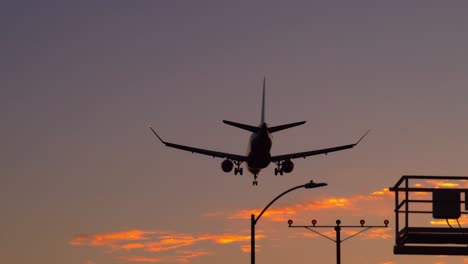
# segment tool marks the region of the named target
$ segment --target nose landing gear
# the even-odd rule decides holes
[[[254,185],[252,186],[257,186],[258,185],[258,181],[255,179],[257,179],[257,175],[255,172],[254,176],[254,180],[252,184]]]

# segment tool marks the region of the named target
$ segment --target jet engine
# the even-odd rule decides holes
[[[283,172],[284,171],[285,173],[289,173],[293,171],[294,167],[294,163],[290,160],[285,160],[284,162],[283,160],[281,167]]]
[[[223,171],[227,173],[232,171],[233,167],[233,162],[231,160],[227,159],[223,161],[221,165]]]

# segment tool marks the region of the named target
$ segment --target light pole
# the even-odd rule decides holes
[[[312,226],[307,225],[305,226],[294,226],[292,220],[288,220],[289,227],[294,228],[305,228],[315,233],[336,243],[336,263],[341,264],[341,243],[366,231],[372,228],[387,228],[390,221],[386,220],[384,222],[384,226],[380,225],[372,225],[374,226],[365,225],[365,220],[360,220],[360,225],[347,225],[345,226],[341,225],[341,221],[338,219],[335,226],[328,225],[320,226],[316,226],[317,222],[314,218],[312,221]],[[364,229],[344,239],[341,239],[341,228],[362,228]],[[336,235],[336,239],[331,238],[317,231],[313,230],[313,228],[334,228]]]
[[[268,208],[277,200],[284,195],[288,193],[297,189],[303,188],[310,189],[325,186],[328,184],[324,183],[314,183],[313,181],[309,181],[311,182],[305,184],[294,187],[282,193],[272,200],[261,212],[256,219],[254,214],[251,215],[251,264],[255,264],[255,226],[261,217]]]

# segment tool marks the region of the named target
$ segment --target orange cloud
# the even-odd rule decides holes
[[[209,242],[222,245],[227,244],[238,243],[250,241],[250,235],[234,234],[230,233],[222,234],[192,234],[174,233],[158,231],[132,230],[105,234],[97,234],[77,235],[68,243],[73,246],[81,246],[104,247],[111,249],[108,253],[115,253],[119,251],[144,252],[149,252],[157,255],[152,257],[134,255],[128,256],[118,256],[117,259],[133,262],[145,262],[149,263],[166,262],[172,262],[187,263],[190,259],[210,254],[209,252],[203,251],[188,250],[180,251],[179,249],[195,245],[202,242]],[[259,234],[255,236],[256,240],[260,240],[266,237],[263,235]],[[169,261],[167,255],[172,255]],[[243,247],[241,245],[241,250],[245,252]],[[134,243],[127,243],[130,241]]]
[[[176,261],[182,263],[188,263],[190,259],[194,258],[199,257],[210,254],[209,252],[203,251],[181,251],[183,252],[179,252],[183,255],[176,257]]]
[[[458,224],[462,225],[467,225],[468,223],[468,217],[466,216],[462,216],[462,217],[458,219],[458,223],[456,219],[448,219],[449,224],[453,227],[458,227]],[[445,220],[431,220],[430,223],[431,225],[440,226],[448,226],[447,221],[447,220],[443,219]]]
[[[127,250],[131,250],[140,248],[144,248],[145,246],[144,244],[140,243],[133,243],[131,244],[126,244],[121,246],[121,248]]]
[[[380,228],[376,229],[372,229],[366,232],[365,236],[362,238],[367,239],[388,239],[393,238],[391,231],[391,228]]]
[[[156,263],[161,262],[161,259],[157,258],[150,257],[134,256],[119,256],[118,259],[131,262],[139,262],[152,263]]]
[[[441,188],[439,187],[447,188],[460,187],[460,181],[454,182],[447,181],[435,180],[429,180],[426,182],[430,185],[434,186],[436,188]]]
[[[383,189],[376,191],[373,192],[372,195],[377,196],[388,195],[392,196],[392,192],[389,191],[389,188],[383,188]]]
[[[87,234],[76,235],[70,242],[69,240],[69,244],[75,246],[87,245],[96,246],[101,246],[112,245],[117,242],[126,241],[132,241],[145,240],[150,239],[146,236],[159,233],[154,231],[130,230],[128,231],[118,232],[114,233],[100,234],[95,234],[85,235]]]
[[[202,237],[197,238],[190,235],[178,234],[174,234],[172,235],[164,236],[160,237],[158,241],[154,242],[146,243],[145,246],[145,251],[156,252],[173,250],[178,248],[192,245],[197,242],[207,240]]]
[[[425,185],[427,185],[437,188],[464,188],[468,187],[468,181],[466,180],[445,180],[447,181],[441,180],[427,180]],[[423,187],[424,185],[425,184],[419,184],[418,188],[419,187]]]
[[[275,222],[282,221],[286,221],[296,215],[310,211],[327,210],[333,210],[337,209],[342,210],[357,210],[361,208],[359,204],[363,202],[381,201],[386,199],[393,198],[393,194],[387,187],[374,192],[369,195],[359,195],[348,197],[328,197],[320,200],[303,203],[292,204],[290,205],[270,208],[263,214],[262,219],[264,218]],[[227,219],[245,219],[249,218],[251,214],[258,214],[264,208],[256,208],[252,209],[248,209],[238,210],[237,212],[224,214],[219,212],[206,214],[206,216],[218,216],[227,215]]]
[[[299,210],[304,206],[301,205],[294,205],[290,207],[278,208],[269,208],[262,216],[262,218],[268,218],[273,221],[283,221],[288,218],[286,217],[289,216],[296,215]],[[263,209],[251,209],[249,210],[240,210],[235,213],[228,216],[228,219],[244,219],[249,218],[251,214],[257,214],[261,210]]]
[[[167,251],[177,249],[177,248],[189,246],[199,242],[206,241],[211,241],[217,244],[227,244],[239,242],[250,241],[250,235],[225,234],[219,235],[205,234],[198,236],[176,234],[174,235],[161,237],[159,241],[147,243],[145,245],[145,251],[156,252]],[[266,236],[260,235],[255,235],[256,239],[261,239]]]
[[[191,259],[211,254],[210,252],[193,249],[209,243],[220,245],[226,245],[236,243],[241,243],[240,250],[246,253],[250,252],[250,245],[244,243],[250,242],[250,234],[245,231],[238,233],[212,234],[208,233],[180,233],[169,231],[133,229],[119,232],[75,235],[68,243],[72,246],[86,246],[107,248],[107,253],[115,255],[117,259],[133,262],[157,263],[161,262],[168,263],[172,262],[187,263]],[[270,221],[286,221],[290,218],[300,217],[300,214],[325,210],[330,211],[335,210],[341,214],[345,211],[359,212],[364,209],[369,211],[373,207],[383,208],[379,201],[389,202],[389,214],[391,214],[392,199],[394,194],[386,188],[365,195],[359,195],[344,197],[326,197],[312,201],[308,201],[269,208],[261,218]],[[218,212],[204,214],[208,217],[225,218],[233,220],[249,218],[251,214],[258,214],[263,208],[237,210],[233,212]],[[387,238],[391,236],[385,231],[378,231],[371,231],[364,237],[368,239]],[[343,234],[352,235],[358,231],[342,229]],[[334,238],[334,230],[324,233]],[[256,240],[264,239],[265,235],[256,235]],[[317,236],[311,232],[304,232],[306,236]],[[133,255],[121,255],[129,252]]]
[[[241,245],[241,251],[245,253],[250,253],[251,251],[251,245],[249,244],[244,244],[246,245]],[[255,244],[255,251],[258,252],[260,251],[261,246],[257,244]]]
[[[391,230],[388,228],[374,228],[376,229],[371,229],[358,235],[359,236],[366,240],[375,239],[387,239],[392,238]],[[341,239],[346,239],[346,238],[357,234],[357,233],[362,230],[350,229],[343,229],[339,232],[341,232]],[[330,238],[331,239],[335,239],[336,237],[336,233],[331,226],[330,229],[327,231],[322,232],[319,228],[313,229],[315,228],[311,228],[314,230],[321,233],[321,234]],[[310,233],[304,233],[303,236],[308,237],[315,238],[319,237],[319,235],[313,232],[308,232]]]
[[[315,233],[311,232],[309,233],[303,233],[303,236],[306,237],[315,238],[319,237],[319,235]],[[327,232],[327,236],[329,236],[331,238],[335,236],[334,233],[330,232]],[[324,234],[323,232],[322,234]]]
[[[212,237],[218,244],[227,244],[235,242],[239,242],[250,241],[250,235],[243,235],[245,236],[240,235],[228,234],[224,234],[226,235]],[[258,239],[264,238],[264,236],[262,235],[255,235],[255,238]]]
[[[455,189],[460,188],[467,188],[468,186],[468,181],[466,180],[424,180],[426,181],[415,183],[413,185],[414,187],[421,188],[432,188],[436,189],[443,188],[451,188]],[[419,197],[417,198],[423,199],[425,198],[430,199],[429,197],[431,196],[431,192],[412,192],[411,195],[415,195]]]

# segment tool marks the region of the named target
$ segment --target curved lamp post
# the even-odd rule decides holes
[[[313,181],[309,181],[311,182],[305,184],[294,187],[282,193],[272,200],[261,212],[256,219],[254,214],[251,215],[251,264],[255,264],[255,226],[261,217],[268,208],[277,200],[281,197],[290,192],[301,188],[311,189],[319,187],[327,186],[327,184],[325,183],[314,183]]]

